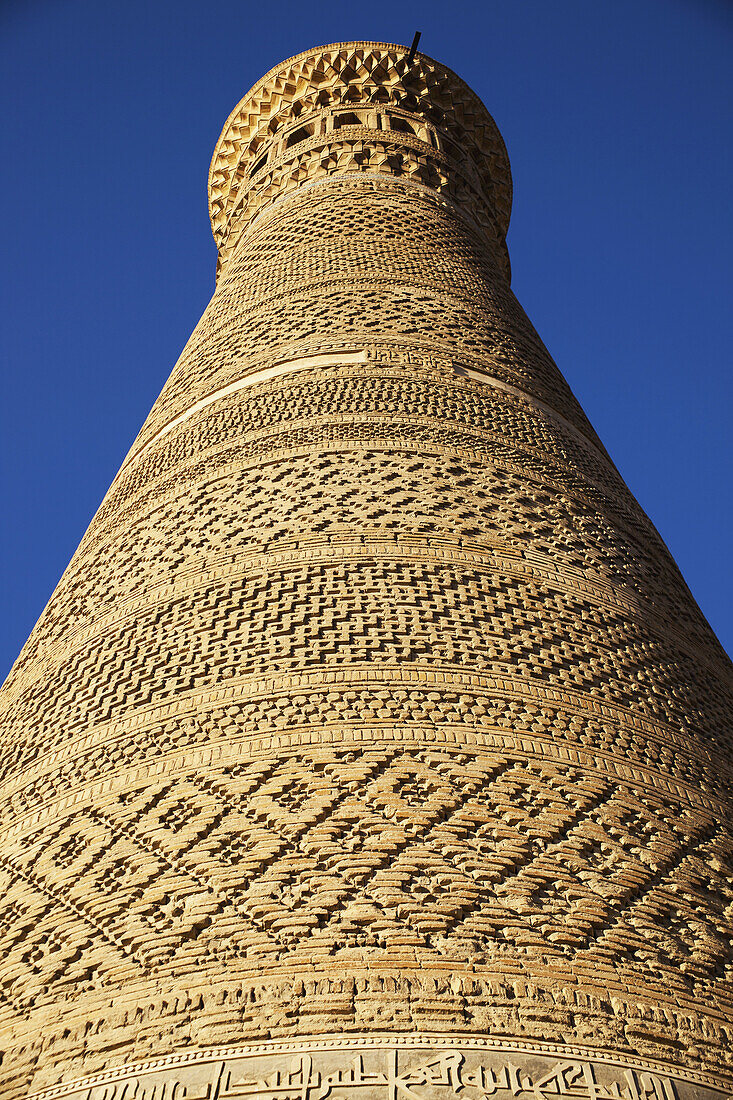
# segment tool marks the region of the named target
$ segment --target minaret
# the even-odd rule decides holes
[[[396,45],[353,41],[308,51],[271,70],[233,110],[215,150],[210,175],[211,217],[220,257],[216,291],[2,690],[2,849],[0,853],[0,1098],[10,1100],[385,1100],[573,1097],[577,1100],[723,1100],[733,1089],[732,669],[659,536],[632,496],[511,291],[505,239],[512,196],[508,158],[495,124],[470,88],[439,62]]]

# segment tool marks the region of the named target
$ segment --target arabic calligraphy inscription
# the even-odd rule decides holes
[[[223,1060],[158,1067],[112,1079],[57,1093],[66,1100],[563,1100],[733,1100],[732,1091],[651,1069],[619,1066],[575,1058],[555,1058],[529,1052],[489,1050],[475,1047],[431,1050],[396,1043],[391,1047],[370,1047],[368,1043],[350,1047],[264,1052]]]

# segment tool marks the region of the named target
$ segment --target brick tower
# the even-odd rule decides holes
[[[0,1016],[1,1100],[385,1100],[573,1097],[577,1100],[722,1100],[733,1081],[733,838],[731,834],[731,667],[654,528],[632,497],[511,291],[505,240],[512,191],[506,150],[494,123],[472,91],[442,64],[394,45],[350,42],[308,51],[272,70],[235,108],[217,145],[209,177],[212,221],[220,256],[217,290],[3,688]]]

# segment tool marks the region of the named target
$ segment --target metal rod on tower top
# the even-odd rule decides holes
[[[409,66],[413,63],[417,49],[418,44],[422,33],[416,30],[407,60]]]

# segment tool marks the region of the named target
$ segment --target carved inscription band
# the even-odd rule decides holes
[[[211,1050],[118,1069],[104,1075],[37,1092],[29,1100],[343,1100],[510,1100],[547,1100],[564,1097],[574,1100],[732,1100],[733,1088],[702,1075],[652,1063],[628,1062],[600,1057],[586,1048],[545,1045],[528,1047],[505,1041],[422,1034],[418,1036],[352,1036]]]

